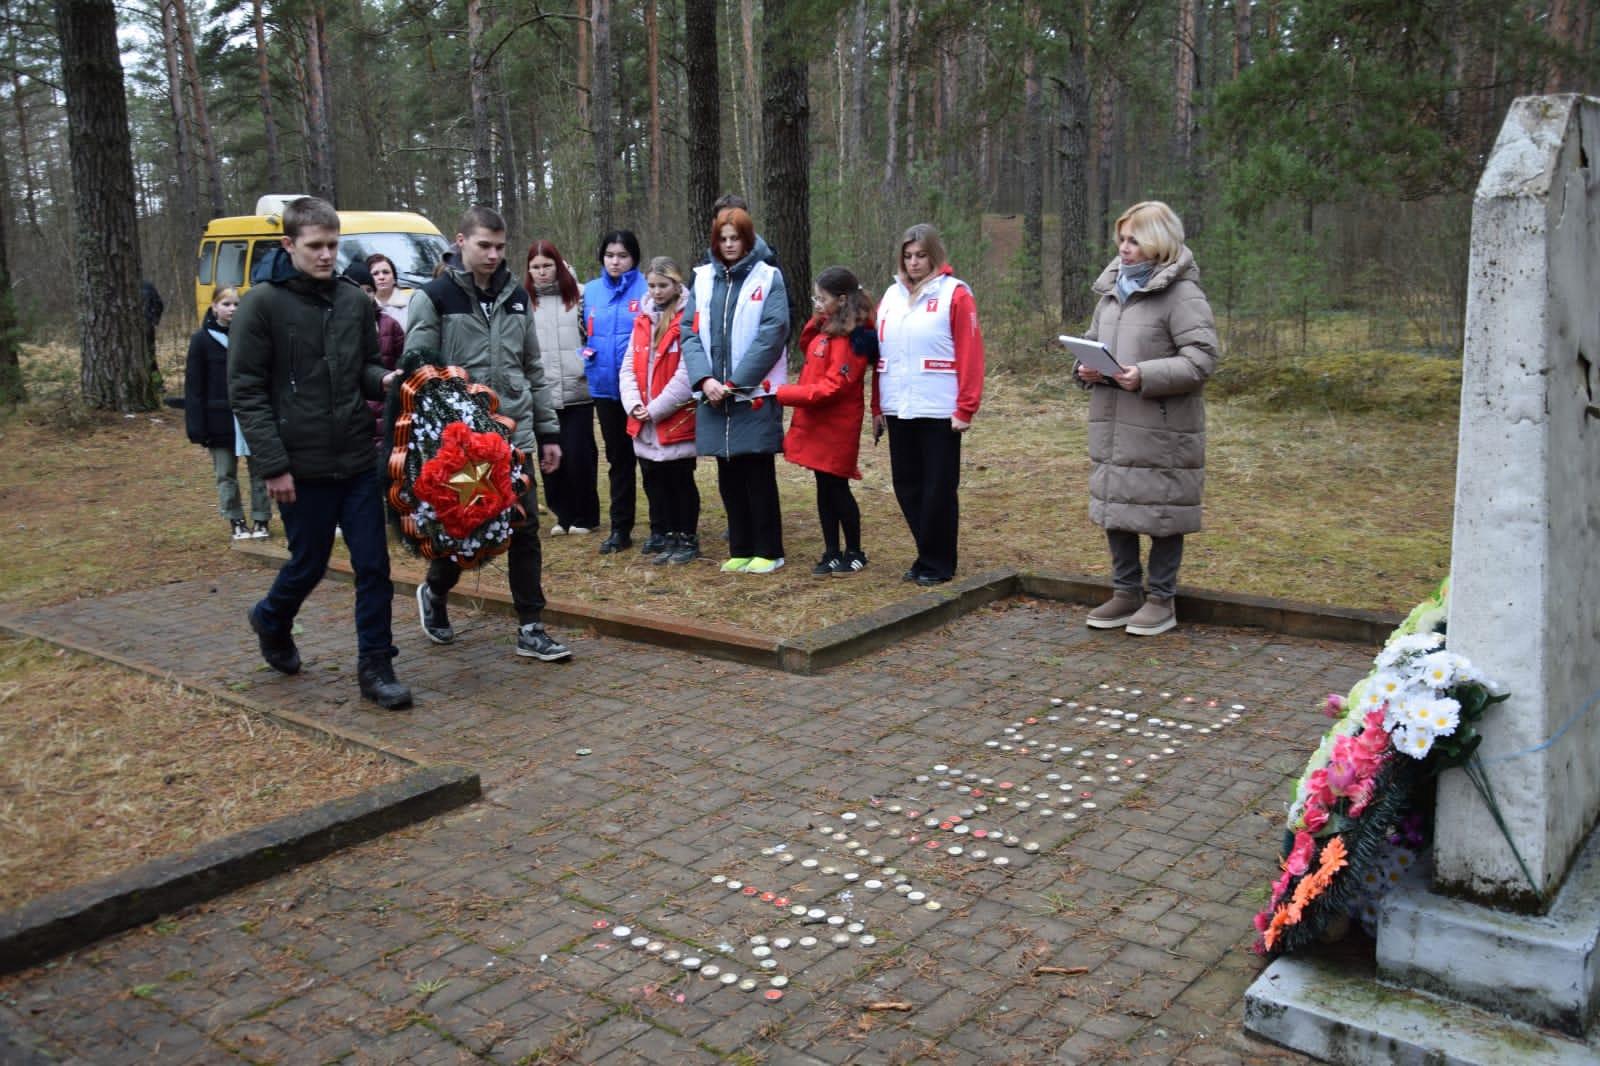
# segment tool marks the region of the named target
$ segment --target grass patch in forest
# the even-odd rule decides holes
[[[1264,403],[1251,373],[1228,382],[1228,357],[1210,398],[1206,529],[1188,541],[1183,577],[1185,585],[1349,607],[1400,610],[1430,590],[1448,569],[1456,438],[1456,401],[1448,391],[1423,404],[1414,391],[1373,386],[1360,412],[1348,412],[1323,399],[1301,405],[1269,389]],[[16,459],[0,471],[0,607],[19,608],[214,574],[241,566],[218,516],[206,453],[184,439],[180,412],[169,409],[132,418],[96,415],[69,429],[31,405],[0,422],[0,447]],[[913,591],[899,580],[913,553],[891,489],[886,444],[874,447],[864,425],[858,497],[870,567],[854,577],[817,578],[808,571],[822,551],[811,472],[778,462],[788,566],[769,578],[716,573],[726,554],[713,462],[700,463],[702,561],[687,567],[656,567],[634,553],[598,556],[599,536],[543,538],[546,594],[556,598],[691,617],[786,637],[838,622],[905,598]],[[1100,574],[1107,568],[1103,534],[1087,520],[1086,396],[1067,382],[1065,366],[1025,374],[1014,369],[1010,351],[993,350],[983,410],[964,443],[960,573],[1005,566]],[[464,577],[458,592],[506,587],[502,560]],[[1459,370],[1452,361],[1378,353],[1348,353],[1352,366],[1412,359]],[[392,553],[397,573],[420,573],[419,562],[397,547]],[[638,533],[645,531],[645,500],[640,490]]]
[[[374,753],[349,749],[290,731],[203,695],[33,641],[0,636],[0,912],[46,894],[96,879],[401,777],[403,767]]]

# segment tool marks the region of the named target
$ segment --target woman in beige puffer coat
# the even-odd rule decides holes
[[[1087,616],[1089,627],[1122,628],[1133,635],[1155,635],[1175,627],[1174,599],[1185,534],[1200,530],[1205,456],[1205,414],[1203,388],[1219,357],[1213,313],[1199,284],[1199,272],[1177,216],[1162,202],[1134,204],[1116,222],[1119,255],[1093,285],[1100,297],[1088,336],[1105,344],[1124,369],[1112,378],[1079,364],[1073,368],[1078,381],[1091,390],[1089,428],[1091,520],[1105,529],[1112,559],[1114,596]],[[1140,558],[1139,533],[1150,537],[1148,598]]]

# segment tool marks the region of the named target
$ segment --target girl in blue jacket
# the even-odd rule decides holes
[[[583,353],[589,388],[600,426],[608,468],[610,532],[598,549],[601,554],[611,554],[631,547],[636,503],[635,453],[627,429],[627,415],[620,398],[619,371],[629,352],[634,320],[642,312],[647,286],[638,268],[640,250],[637,236],[627,229],[609,231],[599,240],[597,258],[602,268],[601,275],[585,284],[582,295],[582,319],[587,339]],[[661,552],[667,530],[652,531],[642,550],[646,553]]]

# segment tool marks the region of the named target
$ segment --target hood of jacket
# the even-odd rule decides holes
[[[1148,281],[1138,292],[1147,294],[1162,291],[1183,278],[1199,283],[1200,273],[1191,250],[1185,245],[1174,261],[1156,270]],[[1098,296],[1110,295],[1114,292],[1120,269],[1120,260],[1114,258],[1091,287]]]

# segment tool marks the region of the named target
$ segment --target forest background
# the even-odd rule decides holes
[[[195,240],[209,217],[249,213],[261,192],[317,192],[345,208],[419,210],[449,234],[464,204],[492,202],[509,218],[514,245],[553,238],[584,278],[594,274],[593,239],[610,225],[636,229],[647,253],[696,259],[715,195],[742,191],[800,294],[817,264],[846,263],[879,291],[891,274],[896,235],[910,222],[933,221],[943,230],[955,266],[976,288],[997,365],[1049,365],[1048,338],[1088,314],[1090,281],[1111,255],[1110,220],[1132,200],[1165,198],[1184,216],[1230,354],[1306,353],[1318,313],[1354,313],[1364,347],[1458,355],[1461,338],[1471,193],[1510,100],[1523,93],[1591,90],[1597,77],[1595,0],[1036,0],[975,5],[923,0],[226,0],[0,1],[0,305],[0,384],[18,389],[15,342],[24,337],[83,344],[83,397],[93,406],[127,409],[153,404],[156,392],[106,316],[134,309],[128,276],[153,279],[167,299],[173,337],[192,329]],[[123,64],[125,119],[82,74],[109,19]],[[109,150],[124,126],[132,174],[73,156]],[[73,69],[80,70],[81,136],[70,136]],[[121,217],[137,238],[113,241]]]

